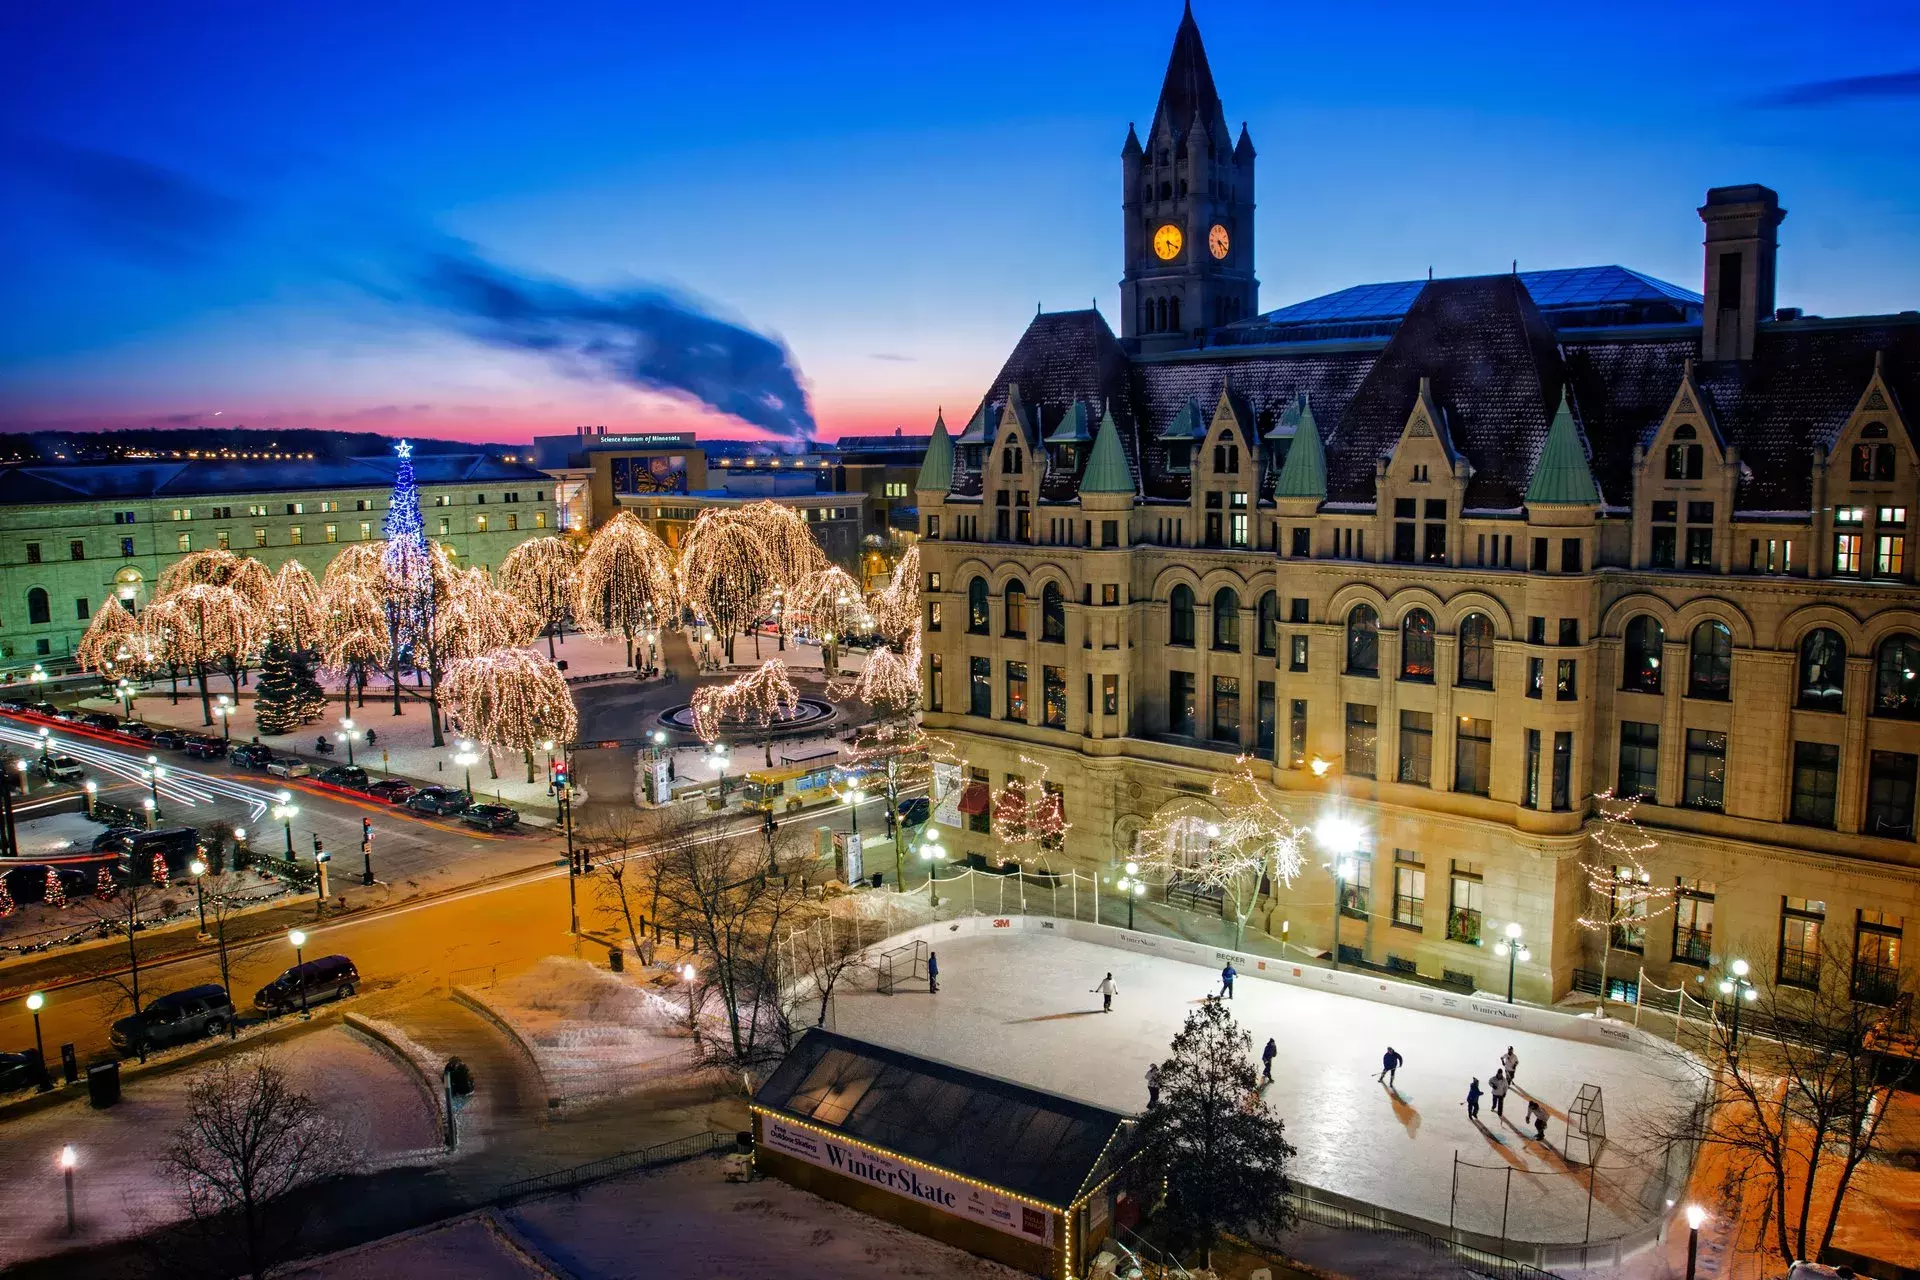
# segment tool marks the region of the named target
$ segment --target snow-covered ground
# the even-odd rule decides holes
[[[1654,1117],[1672,1104],[1690,1077],[1671,1059],[1505,1029],[1244,976],[1230,1007],[1258,1052],[1270,1036],[1279,1044],[1274,1080],[1264,1095],[1299,1154],[1291,1169],[1302,1183],[1446,1225],[1499,1236],[1511,1168],[1508,1236],[1529,1241],[1578,1242],[1586,1232],[1587,1175],[1563,1160],[1566,1109],[1583,1083],[1602,1086],[1612,1142],[1601,1158],[1592,1211],[1592,1239],[1616,1237],[1649,1219],[1638,1198],[1662,1154],[1647,1136]],[[1126,1112],[1145,1106],[1145,1067],[1162,1058],[1189,1011],[1219,985],[1215,971],[1185,962],[1017,930],[1008,934],[950,938],[939,943],[940,993],[844,990],[836,998],[836,1030]],[[1470,1077],[1486,1085],[1510,1043],[1520,1062],[1503,1121],[1484,1098],[1478,1124],[1468,1121],[1463,1100]],[[1545,1145],[1521,1132],[1529,1097],[1540,1101],[1552,1116]],[[1375,1080],[1388,1045],[1404,1055],[1394,1091]],[[1120,990],[1108,1015],[1090,989],[1110,970]],[[1455,1154],[1462,1163],[1455,1202]]]
[[[307,1280],[390,1280],[394,1276],[459,1277],[463,1280],[552,1280],[554,1273],[530,1258],[501,1226],[492,1211],[483,1211],[401,1234],[279,1271],[276,1275]]]

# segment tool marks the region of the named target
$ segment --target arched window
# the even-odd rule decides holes
[[[1024,583],[1017,578],[1008,581],[1003,590],[1004,608],[1004,636],[1024,639],[1027,629],[1027,604]]]
[[[1258,653],[1263,656],[1273,656],[1277,650],[1278,605],[1276,593],[1270,591],[1261,596],[1258,606]]]
[[[1703,449],[1698,443],[1687,443],[1696,440],[1696,432],[1691,425],[1683,425],[1676,428],[1672,436],[1673,443],[1668,446],[1665,471],[1666,478],[1680,480],[1701,478],[1703,473]]]
[[[1664,629],[1656,619],[1647,615],[1640,615],[1630,621],[1625,631],[1624,659],[1622,677],[1622,689],[1656,694],[1662,691],[1662,664],[1664,644]]]
[[[1401,651],[1402,666],[1399,678],[1405,680],[1431,682],[1434,677],[1434,624],[1432,616],[1424,609],[1415,609],[1407,614],[1402,622]]]
[[[1215,445],[1213,455],[1213,470],[1218,474],[1237,474],[1239,470],[1239,450],[1237,444],[1223,444]]]
[[[1732,654],[1731,631],[1725,623],[1715,620],[1700,623],[1694,630],[1691,638],[1688,692],[1689,697],[1720,700],[1729,698]]]
[[[1176,297],[1170,300],[1169,318],[1169,329],[1177,332],[1180,328],[1180,299]]]
[[[1240,608],[1237,594],[1232,588],[1221,588],[1213,598],[1213,649],[1238,652],[1240,645]]]
[[[1457,629],[1458,652],[1458,684],[1492,689],[1494,681],[1494,628],[1486,614],[1470,613],[1461,619]]]
[[[1164,200],[1172,198],[1172,187],[1170,181],[1162,181],[1160,185],[1160,198]]]
[[[1167,301],[1164,297],[1156,301],[1157,313],[1156,331],[1165,331],[1167,327]]]
[[[1190,646],[1194,645],[1194,595],[1190,588],[1182,584],[1174,587],[1170,593],[1169,602],[1169,643],[1173,645]]]
[[[1376,676],[1378,664],[1378,615],[1371,606],[1363,603],[1357,605],[1349,612],[1346,627],[1347,674]]]
[[[48,593],[44,588],[34,587],[27,592],[29,623],[35,625],[50,623],[50,610]]]
[[[971,580],[968,590],[968,632],[975,634],[988,634],[990,630],[988,596],[988,585],[984,578],[977,577]]]
[[[1833,629],[1821,628],[1811,632],[1801,641],[1797,702],[1802,709],[1841,711],[1843,706],[1846,657],[1844,641]]]
[[[1043,586],[1042,601],[1042,641],[1064,643],[1066,636],[1064,601],[1062,593],[1057,583],[1050,581]]]
[[[1920,718],[1920,640],[1909,634],[1902,633],[1888,638],[1880,645],[1876,660],[1874,715],[1908,719]]]
[[[1002,474],[1021,474],[1023,470],[1023,451],[1010,442],[1003,450]]]

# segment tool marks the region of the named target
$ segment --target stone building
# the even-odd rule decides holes
[[[927,607],[925,718],[995,788],[1044,764],[1073,825],[1059,861],[1111,875],[1156,812],[1199,795],[1245,753],[1310,823],[1338,811],[1365,833],[1339,927],[1344,956],[1378,966],[1504,983],[1492,940],[1517,921],[1532,949],[1518,988],[1539,999],[1594,983],[1599,938],[1581,928],[1595,794],[1637,794],[1651,871],[1676,907],[1623,935],[1610,974],[1706,991],[1734,956],[1791,981],[1811,981],[1822,937],[1852,955],[1855,990],[1883,994],[1900,970],[1903,920],[1920,914],[1914,802],[1920,747],[1920,603],[1906,541],[1920,504],[1911,408],[1920,404],[1920,313],[1829,320],[1774,306],[1779,199],[1761,185],[1712,189],[1697,213],[1705,227],[1704,296],[1616,266],[1362,286],[1258,315],[1251,259],[1252,145],[1244,130],[1232,146],[1190,12],[1144,147],[1130,132],[1122,160],[1127,284],[1121,337],[1093,310],[1036,316],[956,439],[939,423],[917,483]],[[1318,859],[1257,918],[1301,943],[1330,944],[1336,887]],[[968,829],[953,844],[991,857],[990,835]]]

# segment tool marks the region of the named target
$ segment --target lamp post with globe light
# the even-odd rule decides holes
[[[474,798],[471,777],[471,767],[479,758],[472,742],[463,740],[457,744],[455,762],[464,769],[466,799],[468,804],[473,804]]]
[[[1334,876],[1336,893],[1334,903],[1333,923],[1332,968],[1337,971],[1340,958],[1340,922],[1343,914],[1346,885],[1357,875],[1357,865],[1354,856],[1361,843],[1361,833],[1356,823],[1335,813],[1323,819],[1314,830],[1320,844],[1332,857],[1331,869]]]
[[[44,994],[36,990],[26,997],[25,1003],[32,1016],[34,1026],[36,1061],[38,1077],[38,1090],[43,1093],[52,1090],[52,1083],[45,1059],[40,1014],[45,1002]]]
[[[204,877],[209,869],[205,861],[197,857],[189,863],[188,870],[196,886],[199,921],[199,939],[204,940],[209,936],[207,927]]]
[[[286,841],[285,852],[285,861],[290,862],[295,861],[295,853],[291,835],[291,823],[299,812],[299,808],[291,803],[291,793],[282,790],[278,795],[278,802],[270,809],[273,818],[283,823]]]
[[[76,1233],[74,1181],[77,1156],[73,1145],[64,1145],[61,1151],[58,1162],[64,1179],[67,1223],[66,1235],[70,1237]]]
[[[1729,1000],[1732,1006],[1732,1014],[1729,1047],[1729,1057],[1738,1057],[1741,1011],[1742,1004],[1751,1004],[1757,1001],[1758,991],[1749,978],[1750,966],[1744,959],[1733,959],[1729,966],[1729,976],[1719,981],[1718,988],[1721,995]]]
[[[1709,1216],[1704,1208],[1696,1204],[1689,1204],[1684,1211],[1689,1228],[1689,1237],[1687,1255],[1686,1280],[1695,1280],[1699,1231]]]
[[[1507,1000],[1509,1004],[1514,1004],[1515,968],[1517,962],[1529,962],[1531,958],[1530,950],[1522,941],[1523,928],[1517,921],[1509,921],[1505,927],[1503,938],[1496,942],[1494,949],[1496,956],[1507,959],[1509,967],[1507,990]]]
[[[98,789],[97,781],[88,778],[83,784],[83,800],[85,816],[89,818],[93,817],[93,809]]]
[[[349,768],[355,764],[354,751],[354,744],[360,736],[360,732],[355,726],[352,718],[343,718],[340,723],[342,729],[334,735],[346,744]]]
[[[1140,878],[1140,869],[1138,863],[1130,861],[1125,864],[1125,873],[1115,884],[1126,897],[1128,909],[1128,930],[1134,930],[1135,899],[1145,892],[1145,884]]]
[[[151,804],[147,805],[156,821],[160,818],[158,790],[158,781],[167,775],[166,767],[158,762],[157,756],[149,755],[147,759],[147,767],[142,771],[149,783]]]
[[[50,729],[43,726],[38,731],[41,758],[43,762],[50,757]]]
[[[130,681],[122,678],[116,682],[115,691],[123,704],[123,719],[132,720],[132,701],[134,694],[134,687]]]
[[[929,822],[922,832],[919,845],[919,857],[928,865],[929,879],[930,906],[937,908],[939,904],[937,893],[938,866],[949,857],[940,846],[937,824]]]
[[[697,1037],[697,1018],[695,1002],[697,970],[692,963],[683,963],[676,972],[686,985],[688,1004],[689,1028]]]
[[[228,695],[219,695],[216,704],[211,710],[213,715],[220,720],[223,733],[223,742],[230,744],[230,717],[237,709]]]
[[[307,937],[305,932],[295,928],[288,933],[288,942],[296,948],[296,969],[303,965],[303,950]],[[303,1020],[310,1020],[310,1009],[308,1005],[304,975],[301,975],[300,988],[301,1010]]]

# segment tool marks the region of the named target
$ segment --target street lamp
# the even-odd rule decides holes
[[[272,817],[282,822],[285,830],[286,843],[285,860],[290,863],[296,860],[291,834],[291,825],[294,818],[299,813],[299,808],[291,803],[291,794],[286,791],[281,791],[278,796],[279,801],[271,808]]]
[[[1757,1000],[1758,992],[1749,978],[1750,966],[1744,959],[1735,959],[1729,965],[1730,977],[1722,979],[1718,985],[1722,996],[1728,998],[1732,1005],[1731,1037],[1729,1044],[1729,1057],[1735,1057],[1738,1052],[1741,1010],[1742,1003],[1751,1004]]]
[[[473,749],[473,743],[463,740],[457,744],[455,763],[463,767],[465,771],[465,786],[468,803],[471,804],[474,796],[471,778],[471,766],[479,760],[478,754]]]
[[[348,763],[350,767],[354,765],[354,744],[360,735],[351,718],[344,718],[340,721],[343,730],[334,735],[345,743],[347,749]]]
[[[149,783],[151,803],[147,806],[152,812],[155,819],[160,818],[158,792],[157,788],[159,780],[167,775],[166,768],[158,762],[157,756],[149,755],[147,759],[147,768],[143,771]]]
[[[194,881],[197,893],[199,921],[199,935],[202,940],[209,936],[206,922],[204,877],[208,869],[207,864],[198,857],[190,862],[188,869]]]
[[[41,757],[44,762],[50,756],[50,729],[43,726],[38,731]]]
[[[97,782],[88,778],[83,784],[83,798],[86,817],[92,818],[94,803],[98,788]]]
[[[1136,898],[1144,893],[1145,885],[1139,876],[1139,865],[1135,862],[1130,861],[1125,864],[1125,873],[1117,882],[1117,886],[1127,899],[1128,911],[1128,930],[1134,929],[1134,911]]]
[[[1333,920],[1332,968],[1337,971],[1339,963],[1340,935],[1340,921],[1343,910],[1346,884],[1358,873],[1353,856],[1361,844],[1361,831],[1351,820],[1336,814],[1323,819],[1315,829],[1319,844],[1333,856],[1332,869],[1334,874],[1336,891]]]
[[[25,1003],[33,1018],[36,1053],[39,1077],[38,1088],[40,1092],[50,1091],[52,1087],[49,1073],[45,1060],[40,1017],[40,1011],[44,1006],[45,998],[43,993],[36,991],[26,997]]]
[[[1504,937],[1495,944],[1494,951],[1497,956],[1508,959],[1509,971],[1507,998],[1509,1004],[1514,1003],[1515,962],[1529,962],[1531,958],[1530,949],[1521,941],[1523,930],[1518,921],[1511,921],[1505,926]]]
[[[715,768],[718,777],[724,779],[726,775],[726,771],[730,764],[730,748],[723,743],[715,742],[710,747],[707,759],[709,764]]]
[[[60,1154],[58,1163],[63,1175],[67,1216],[67,1234],[70,1238],[76,1233],[74,1187],[74,1178],[77,1156],[73,1145],[64,1145]]]
[[[1687,1256],[1686,1280],[1695,1280],[1699,1231],[1709,1216],[1704,1208],[1696,1204],[1689,1204],[1684,1211],[1689,1228],[1689,1238]]]
[[[148,830],[152,830],[157,818],[157,811],[154,800],[150,797],[141,799],[146,816],[146,822]]]
[[[29,765],[25,759],[21,759],[15,762],[17,770],[21,776],[21,792],[23,797],[30,794],[29,775]]]
[[[697,979],[697,971],[693,963],[685,963],[677,970],[677,974],[687,985],[689,1016],[689,1027],[697,1031],[695,1000],[695,983]]]
[[[303,963],[303,949],[308,937],[303,930],[293,929],[288,933],[288,940],[296,949],[296,969]],[[310,1010],[307,999],[305,981],[300,981],[301,1010],[303,1020],[310,1020]]]
[[[930,901],[932,907],[938,907],[937,882],[939,865],[947,859],[948,855],[939,845],[939,835],[937,824],[929,822],[923,830],[919,852],[921,859],[928,864]]]
[[[228,695],[219,695],[216,705],[211,709],[214,716],[220,720],[223,733],[223,742],[230,743],[230,717],[237,708],[232,702]]]
[[[123,704],[123,719],[132,720],[132,700],[134,692],[133,685],[127,680],[122,678],[117,681],[115,688],[116,692]]]

